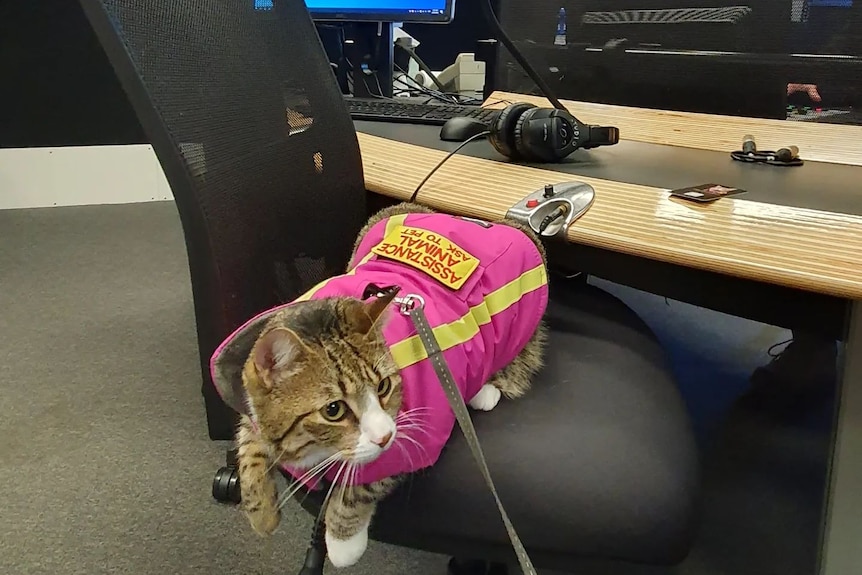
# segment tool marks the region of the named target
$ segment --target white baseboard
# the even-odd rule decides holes
[[[12,209],[42,207],[134,203],[141,202],[173,200],[171,190],[151,146],[147,145],[71,146],[69,147],[0,149],[0,209]]]

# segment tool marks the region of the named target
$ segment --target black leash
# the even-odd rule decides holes
[[[414,325],[452,408],[462,431],[488,487],[495,499],[497,506],[524,575],[536,575],[536,571],[519,537],[504,508],[492,479],[470,416],[465,403],[444,358],[438,342],[424,313],[424,302],[415,296],[408,295],[401,299],[401,312],[409,316]]]
[[[498,509],[524,575],[538,575],[519,537],[504,508],[492,479],[481,447],[467,407],[447,364],[442,351],[424,312],[425,302],[421,296],[407,295],[393,300],[399,307],[399,312],[410,318],[424,347],[455,416],[488,487],[495,499]],[[322,575],[324,562],[326,553],[323,528],[326,506],[328,502],[325,497],[314,524],[311,540],[300,575]],[[387,293],[376,286],[369,286],[369,293],[377,292],[378,297]]]

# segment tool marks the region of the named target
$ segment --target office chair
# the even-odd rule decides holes
[[[153,146],[171,186],[184,229],[189,259],[210,435],[215,439],[229,438],[234,421],[213,391],[206,365],[218,342],[257,312],[292,299],[318,281],[345,268],[354,237],[369,213],[356,134],[302,0],[276,1],[273,11],[255,11],[253,2],[212,2],[208,0],[80,0]],[[552,279],[551,340],[546,367],[526,397],[475,416],[477,430],[504,503],[538,567],[572,570],[590,564],[674,564],[686,555],[692,540],[699,484],[696,449],[687,414],[656,338],[632,311],[615,298],[577,278]],[[500,567],[513,559],[504,528],[462,438],[456,432],[437,466],[415,477],[381,506],[370,535],[377,540],[451,555],[453,572],[480,572],[492,561]],[[303,504],[316,514],[320,500],[312,493]]]

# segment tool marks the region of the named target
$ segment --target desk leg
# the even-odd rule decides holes
[[[834,443],[828,482],[821,547],[819,575],[849,575],[862,572],[862,468],[862,301],[853,301],[850,307],[849,327],[843,353],[841,357],[840,382],[834,432]]]

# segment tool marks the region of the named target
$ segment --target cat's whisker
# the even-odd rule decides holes
[[[415,429],[427,432],[429,428],[429,425],[424,423],[410,420],[411,421],[404,421],[396,423],[396,429]]]
[[[396,423],[427,423],[427,420],[422,417],[415,414],[410,414],[409,416],[401,417],[396,418]]]
[[[344,460],[339,467],[332,482],[323,502],[323,506],[327,505],[335,487],[338,483],[340,477],[345,468],[349,464],[349,460]]]
[[[305,482],[314,479],[316,476],[325,474],[328,470],[338,462],[338,458],[342,455],[342,452],[336,452],[304,473],[303,475],[291,483],[279,499],[278,508],[280,509],[304,486]]]
[[[287,451],[287,447],[285,447],[267,468],[265,472],[267,474],[269,474],[272,470],[279,462],[286,452]]]
[[[426,411],[430,411],[432,408],[428,406],[418,406],[402,412],[398,415],[408,415],[415,412]]]
[[[291,485],[290,490],[283,493],[277,505],[280,510],[284,505],[305,486],[305,480],[302,481],[298,481]],[[324,474],[330,470],[337,462],[336,460],[330,462],[324,467],[316,471],[315,476]],[[314,479],[314,476],[307,478],[309,480]]]
[[[398,447],[405,458],[407,459],[411,469],[415,468],[415,466],[411,456],[409,452],[403,444],[398,441],[398,437],[396,435],[396,441],[392,444]]]
[[[421,454],[427,457],[427,453],[424,446],[414,438],[407,434],[401,434],[400,437],[409,441],[418,449]]]
[[[345,493],[349,490],[353,490],[353,481],[358,467],[352,460],[348,467],[345,481],[342,487],[341,500],[342,506],[344,505],[344,501]]]
[[[396,416],[395,421],[423,421],[427,414],[423,413],[419,413],[405,412]]]
[[[404,421],[395,423],[398,429],[419,429],[425,431],[430,427],[428,425],[420,422],[412,421]]]
[[[405,432],[415,430],[419,431],[426,434],[430,433],[430,431],[427,427],[422,425],[409,423],[410,424],[402,425],[398,426],[398,431],[403,431]]]
[[[306,480],[308,476],[312,475],[317,472],[320,468],[324,466],[328,463],[332,462],[338,459],[341,454],[340,452],[336,452],[317,464],[313,466],[304,473],[300,478],[296,479],[296,482],[300,482]]]
[[[396,415],[395,422],[406,421],[411,421],[418,420],[420,421],[428,414],[419,412],[413,413],[405,413],[407,412]]]

